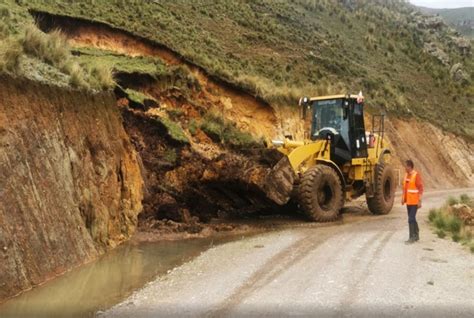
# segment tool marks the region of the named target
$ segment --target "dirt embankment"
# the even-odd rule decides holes
[[[433,189],[441,189],[461,187],[470,187],[474,185],[474,144],[470,143],[464,139],[451,133],[444,132],[440,129],[429,123],[416,121],[415,119],[406,120],[391,118],[386,121],[386,134],[393,148],[395,163],[400,170],[400,177],[403,178],[404,171],[402,165],[403,161],[410,158],[414,161],[416,168],[422,174],[426,187]]]
[[[30,81],[1,76],[0,81],[0,259],[0,301],[94,258],[108,249],[129,238],[136,228],[138,214],[142,209],[142,178],[136,153],[123,127],[119,110],[115,107],[115,98],[111,92],[93,94],[45,85]]]

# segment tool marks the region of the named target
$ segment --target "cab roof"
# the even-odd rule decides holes
[[[341,94],[339,95],[332,95],[315,97],[311,97],[310,100],[311,101],[327,100],[336,99],[348,98],[351,99],[356,99],[360,96],[352,94],[348,95]]]

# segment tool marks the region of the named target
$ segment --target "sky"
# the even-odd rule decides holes
[[[470,7],[474,7],[474,0],[409,0],[410,2],[411,3],[420,6],[432,8],[449,8]]]

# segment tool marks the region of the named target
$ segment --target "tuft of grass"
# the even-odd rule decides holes
[[[450,207],[451,206],[458,204],[459,202],[454,196],[450,196],[447,201],[447,203]]]
[[[143,93],[142,92],[127,88],[125,91],[131,101],[144,105],[146,100],[149,99],[150,101],[150,99],[156,102],[156,100],[152,97]]]
[[[66,65],[68,65],[68,73],[70,76],[69,83],[72,87],[77,88],[89,88],[89,85],[86,80],[86,75],[84,71],[81,67],[77,62],[70,62]]]
[[[464,204],[469,205],[471,204],[471,197],[470,199],[469,195],[465,194],[461,194],[459,201]]]
[[[470,248],[471,253],[474,253],[474,243],[471,243],[469,248]]]
[[[462,225],[462,221],[458,218],[454,216],[450,216],[452,217],[449,217],[446,223],[447,230],[448,230],[454,234],[458,234],[460,232]]]
[[[50,33],[46,34],[41,31],[34,25],[27,25],[25,28],[25,32],[22,41],[23,48],[26,53],[39,59],[53,66],[59,67],[66,64],[70,56],[70,51],[67,42],[62,34],[57,30]]]
[[[213,141],[218,142],[238,148],[248,148],[257,146],[259,144],[257,140],[250,134],[242,131],[236,127],[235,123],[233,123],[224,119],[218,115],[213,113],[209,113],[204,116],[200,126],[201,130],[207,134]]]
[[[196,120],[192,119],[189,124],[188,126],[188,130],[192,136],[195,136],[197,132],[198,126],[198,122],[197,124]]]
[[[428,218],[430,222],[433,222],[437,216],[438,212],[436,209],[430,209],[429,211]]]
[[[455,242],[459,242],[461,240],[461,236],[459,234],[455,233],[452,235],[452,240]]]
[[[110,89],[114,87],[116,83],[115,82],[113,77],[112,70],[108,65],[100,64],[94,64],[90,70],[90,74],[91,80],[95,81],[96,87],[98,87],[104,89]]]
[[[444,230],[446,227],[446,222],[445,218],[442,213],[438,213],[438,214],[434,220],[434,225],[439,229]]]
[[[177,123],[169,119],[164,117],[161,117],[158,119],[166,128],[169,136],[173,139],[179,142],[184,143],[189,143],[189,141],[182,128],[179,123]]]
[[[22,47],[19,42],[15,39],[12,38],[8,38],[0,42],[0,71],[8,72],[9,73],[16,74],[19,68],[21,56],[23,53]]]
[[[174,165],[177,161],[178,155],[177,157],[176,149],[166,149],[164,152],[163,156],[164,160],[165,160],[170,163]]]
[[[171,119],[176,120],[180,118],[180,117],[184,115],[184,111],[181,109],[171,108],[173,109],[167,109],[166,112],[167,112]]]
[[[436,231],[437,236],[440,238],[444,238],[446,235],[446,233],[441,229],[440,229]]]

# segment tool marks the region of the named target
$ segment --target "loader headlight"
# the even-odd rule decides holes
[[[272,140],[272,144],[277,147],[282,147],[284,145],[284,141],[280,140]]]

